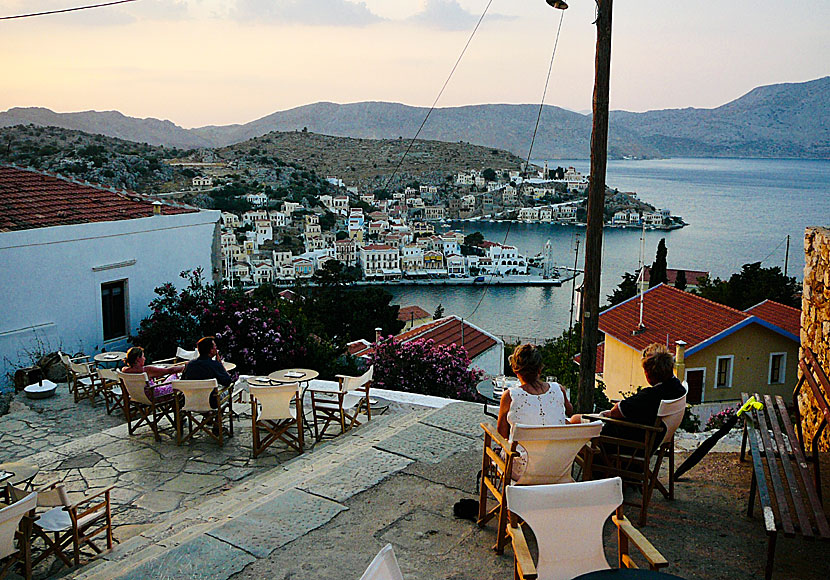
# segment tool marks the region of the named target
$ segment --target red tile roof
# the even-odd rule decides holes
[[[709,276],[709,272],[690,270],[684,270],[686,280],[688,285],[695,286],[697,285],[697,280],[700,278]],[[677,278],[677,274],[682,270],[676,269],[667,269],[666,272],[668,284],[674,285]],[[643,278],[646,283],[650,280],[650,267],[646,265]]]
[[[407,322],[413,319],[417,320],[425,318],[430,318],[433,316],[428,312],[415,304],[411,306],[400,307],[398,315],[398,320]]]
[[[759,304],[746,310],[747,314],[753,315],[790,333],[796,336],[800,336],[801,320],[801,310],[769,300],[765,300]]]
[[[451,315],[417,327],[398,335],[396,339],[402,342],[424,339],[431,339],[442,345],[456,344],[465,348],[470,358],[474,358],[497,344],[496,340],[477,327],[455,316]]]
[[[599,328],[607,334],[637,350],[642,350],[651,343],[672,344],[678,340],[687,342],[687,348],[691,348],[750,317],[743,312],[677,289],[671,286],[661,284],[643,293],[643,323],[646,330],[637,334],[631,334],[638,328],[640,303],[638,295],[602,313],[599,319]]]
[[[0,164],[0,231],[15,231],[65,225],[124,220],[153,216],[153,202],[132,192],[118,193],[94,185],[77,183],[54,175]],[[191,213],[199,210],[164,205],[163,210],[164,215]]]
[[[632,334],[638,327],[640,302],[638,295],[602,313],[599,319],[600,330],[638,351],[652,343],[673,344],[679,340],[686,341],[688,353],[702,343],[741,323],[748,322],[754,316],[794,336],[799,337],[800,314],[798,310],[770,301],[766,301],[744,312],[677,289],[662,283],[643,294],[643,322],[645,329],[642,333]]]

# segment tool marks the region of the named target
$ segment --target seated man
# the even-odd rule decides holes
[[[204,337],[197,342],[197,349],[199,356],[195,359],[187,363],[181,376],[182,380],[197,380],[216,379],[219,384],[223,386],[228,386],[234,381],[223,366],[221,357],[218,354],[218,350],[214,337]]]
[[[653,343],[643,350],[641,362],[647,382],[651,385],[632,396],[615,404],[613,408],[599,413],[603,416],[651,426],[655,424],[660,403],[664,400],[673,400],[682,396],[686,391],[682,384],[674,375],[674,358],[664,345]],[[605,424],[601,435],[624,438],[643,437],[643,431]],[[581,416],[574,415],[570,422],[581,422]]]

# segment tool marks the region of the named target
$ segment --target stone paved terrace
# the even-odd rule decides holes
[[[107,419],[102,407],[66,404],[64,387],[60,398],[16,408],[0,420],[0,437],[5,437],[23,421],[32,430],[70,439],[47,450],[34,444],[23,448],[24,457],[41,465],[40,483],[62,478],[72,490],[115,484],[114,517],[120,545],[102,558],[75,571],[56,567],[37,569],[37,578],[64,576],[87,579],[197,578],[359,578],[371,558],[386,542],[393,542],[406,579],[505,579],[513,576],[510,549],[501,558],[490,551],[495,535],[492,523],[483,529],[452,516],[452,503],[463,497],[474,497],[475,475],[480,466],[482,406],[457,402],[440,409],[398,405],[347,435],[316,446],[303,455],[267,451],[259,460],[250,460],[250,427],[244,420],[238,423],[237,436],[222,450],[212,443],[199,442],[179,447],[167,438],[156,444],[147,431],[128,438],[125,425],[100,424],[104,431],[95,432],[96,420],[120,423],[115,417]],[[668,570],[685,578],[756,578],[762,571],[766,542],[761,521],[744,517],[750,469],[738,463],[735,453],[712,453],[678,485],[675,503],[655,497],[646,534],[673,564]],[[775,578],[824,579],[830,575],[826,546],[795,540],[779,539]],[[606,525],[608,558],[615,562],[613,531]]]

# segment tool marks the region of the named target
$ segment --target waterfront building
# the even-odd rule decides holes
[[[424,250],[424,268],[429,273],[438,275],[447,273],[444,263],[444,256],[442,252],[434,250]]]
[[[450,277],[461,277],[466,276],[467,272],[466,273],[465,261],[463,255],[452,253],[445,256],[447,272]]]
[[[426,275],[424,257],[425,253],[423,248],[415,244],[407,244],[400,250],[401,264],[401,270],[408,275]]]
[[[386,279],[391,278],[400,277],[401,273],[399,252],[397,248],[383,244],[370,244],[360,248],[359,253],[360,265],[366,278],[378,277]]]

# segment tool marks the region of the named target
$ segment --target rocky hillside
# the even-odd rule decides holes
[[[404,139],[358,139],[321,135],[310,132],[298,131],[293,132],[273,132],[241,143],[217,150],[217,156],[226,161],[242,160],[250,164],[263,157],[272,157],[314,170],[318,175],[339,177],[349,184],[358,184],[367,189],[383,187],[390,176],[398,170],[392,187],[414,180],[424,183],[440,183],[453,178],[458,171],[466,169],[505,168],[518,169],[523,160],[505,151],[462,143],[416,140],[398,169],[399,164],[411,141]]]

